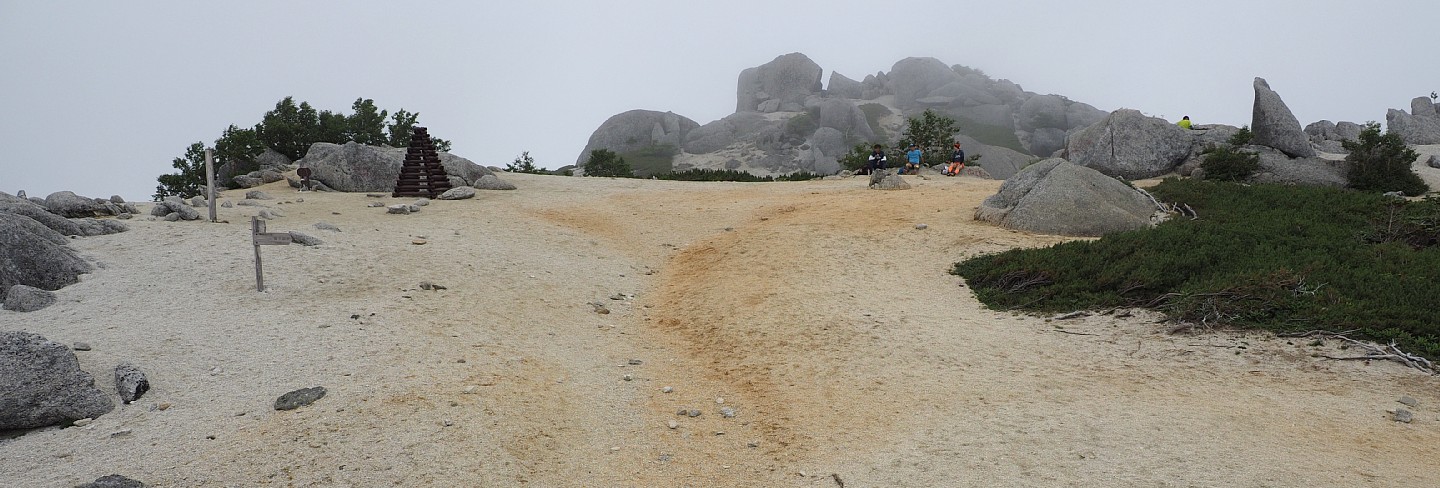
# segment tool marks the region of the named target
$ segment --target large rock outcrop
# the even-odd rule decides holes
[[[113,410],[114,405],[111,399],[94,386],[94,377],[80,369],[74,353],[67,347],[36,334],[17,331],[0,332],[0,393],[0,430],[27,429],[62,424],[85,418],[94,418]]]
[[[1348,183],[1349,162],[1342,160],[1329,160],[1316,157],[1306,158],[1292,158],[1276,149],[1265,146],[1249,145],[1242,149],[1259,154],[1260,167],[1249,181],[1259,183],[1268,183],[1311,186],[1323,186],[1341,188],[1346,187]]]
[[[576,164],[583,167],[594,150],[605,149],[621,154],[661,145],[667,145],[678,149],[684,144],[689,134],[700,126],[689,118],[670,112],[662,112],[647,110],[631,110],[611,117],[604,122],[590,137]]]
[[[822,88],[821,79],[823,72],[821,67],[805,55],[797,52],[779,56],[770,62],[760,66],[744,70],[740,73],[738,81],[736,112],[754,112],[801,111],[805,100],[812,95],[820,94]]]
[[[1136,190],[1093,169],[1073,164],[1063,159],[1053,158],[1030,165],[1004,182],[997,193],[986,199],[976,211],[974,219],[994,223],[1009,228],[1031,232],[1075,236],[1099,236],[1109,233],[1142,228],[1151,225],[1151,217],[1157,210],[1151,201]]]
[[[312,180],[318,181],[335,190],[345,192],[388,192],[394,190],[407,149],[363,145],[353,142],[348,142],[342,145],[327,143],[314,143],[298,164],[312,169]],[[466,184],[472,184],[485,175],[493,174],[490,170],[461,157],[445,152],[439,152],[439,158],[448,176],[461,178]]]
[[[1255,77],[1253,84],[1255,95],[1251,126],[1254,144],[1271,147],[1295,158],[1314,157],[1316,153],[1298,120],[1281,98],[1268,84],[1263,78]]]
[[[1194,139],[1186,131],[1163,119],[1145,116],[1137,110],[1123,109],[1113,112],[1102,120],[1070,136],[1068,150],[1069,160],[1075,164],[1091,168],[1107,175],[1133,179],[1149,178],[1169,173],[1189,157],[1194,145]]]
[[[1411,101],[1411,114],[1400,110],[1390,109],[1387,113],[1387,129],[1400,135],[1405,142],[1411,144],[1423,145],[1440,144],[1440,112],[1440,106],[1435,105],[1428,97],[1417,97]]]
[[[53,192],[45,198],[45,207],[51,212],[57,215],[68,218],[87,217],[94,217],[103,208],[94,199],[80,196],[70,191]]]
[[[34,220],[23,216],[0,212],[0,290],[6,290],[15,285],[26,285],[46,290],[56,290],[79,281],[79,275],[92,271],[94,267],[69,248],[65,237]]]

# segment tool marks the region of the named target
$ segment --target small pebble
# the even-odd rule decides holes
[[[1408,396],[1403,396],[1396,401],[1402,404],[1412,408],[1418,408],[1418,401],[1412,397]]]
[[[730,407],[724,407],[719,410],[723,418],[734,418],[736,414],[735,410]]]
[[[1409,423],[1413,421],[1413,415],[1410,411],[1403,409],[1396,409],[1393,413],[1393,420],[1399,422],[1405,423]]]
[[[686,415],[693,418],[694,417],[698,417],[702,415],[701,411],[697,409],[691,409],[686,412]]]
[[[669,420],[667,423],[668,428],[671,429],[677,429],[679,425],[678,421],[673,420]]]
[[[164,411],[165,410],[169,409],[172,405],[171,403],[167,402],[162,402],[157,405],[158,410]]]
[[[466,359],[461,358],[456,360],[456,363],[463,364],[467,362]]]
[[[207,435],[205,438],[208,440],[215,440],[217,436],[213,435]]]
[[[757,448],[759,444],[755,441],[752,441],[747,443],[747,447],[753,448]]]
[[[716,404],[724,404],[725,402],[724,398],[722,397],[717,397],[716,400]]]
[[[632,375],[627,374],[623,376],[623,380],[626,381],[632,381],[633,379]]]
[[[633,366],[636,365],[640,365],[644,362],[643,361],[639,359],[629,359],[628,364]]]
[[[73,348],[74,350],[79,351],[88,351],[92,350],[91,345],[85,342],[75,342]]]
[[[116,438],[127,437],[133,432],[129,428],[110,433],[110,438]]]
[[[424,245],[428,243],[426,242],[429,242],[424,239],[413,239],[412,242],[413,245]]]
[[[923,223],[919,223],[921,224],[916,224],[915,227],[918,230],[924,230],[928,228],[928,225]]]
[[[71,424],[78,427],[88,425],[93,422],[93,418],[84,418],[76,420]]]
[[[464,390],[465,395],[466,394],[473,394],[477,390],[477,386],[471,385],[472,386],[467,386]]]
[[[622,447],[616,446],[609,449],[613,452],[618,452],[621,448]]]
[[[443,426],[448,427],[453,425],[453,424],[452,420],[448,419],[444,419],[442,423],[443,423]]]
[[[669,386],[664,386],[659,390],[663,393],[669,393],[673,392],[673,388]]]

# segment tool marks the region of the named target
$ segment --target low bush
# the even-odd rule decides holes
[[[1255,153],[1236,149],[1228,145],[1221,145],[1206,152],[1200,167],[1203,171],[1203,178],[1208,180],[1221,181],[1246,181],[1260,168],[1259,155]]]
[[[1117,307],[1145,307],[1160,310],[1173,319],[1201,324],[1260,328],[1279,332],[1320,329],[1336,331],[1355,330],[1357,334],[1378,341],[1396,341],[1400,347],[1433,359],[1440,358],[1440,321],[1434,320],[1434,305],[1440,298],[1440,200],[1409,201],[1338,189],[1299,186],[1255,185],[1169,179],[1151,190],[1159,200],[1185,202],[1198,212],[1200,219],[1174,219],[1151,229],[1111,234],[1094,241],[1073,241],[1041,249],[1015,250],[980,256],[956,264],[951,272],[964,277],[980,301],[992,308],[1050,312]]]
[[[1419,156],[1415,151],[1409,148],[1398,134],[1388,131],[1381,136],[1378,123],[1370,122],[1363,129],[1357,140],[1342,140],[1342,145],[1349,153],[1347,159],[1351,164],[1348,177],[1350,187],[1364,191],[1381,192],[1400,191],[1409,196],[1418,196],[1429,191],[1428,185],[1412,170],[1412,164]]]
[[[1238,146],[1242,146],[1250,144],[1253,139],[1253,133],[1247,125],[1240,128],[1234,135],[1232,135],[1228,142],[1233,145]]]

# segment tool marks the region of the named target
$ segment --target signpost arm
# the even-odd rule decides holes
[[[212,223],[217,221],[215,194],[215,176],[213,164],[213,150],[208,148],[205,152],[206,173],[207,183],[207,198],[209,213],[209,218]],[[257,259],[258,257],[258,247],[257,249]]]

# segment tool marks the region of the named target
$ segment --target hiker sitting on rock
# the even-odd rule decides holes
[[[900,174],[909,174],[914,175],[919,173],[921,161],[922,153],[921,149],[916,144],[911,144],[907,152],[906,151],[907,162]]]
[[[887,165],[887,160],[881,144],[875,144],[870,155],[867,160],[865,168],[867,174],[873,174],[877,171],[882,171],[886,169]]]
[[[1180,128],[1188,130],[1191,129],[1192,124],[1190,119],[1188,115],[1182,118],[1177,124]]]
[[[954,142],[953,147],[952,156],[949,165],[941,173],[947,176],[957,176],[961,170],[965,168],[965,153],[961,147],[963,145],[959,142]]]

